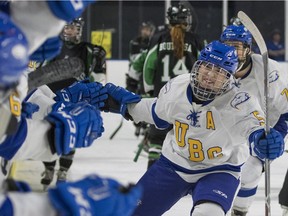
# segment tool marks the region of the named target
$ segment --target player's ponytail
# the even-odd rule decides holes
[[[171,26],[170,33],[174,49],[174,54],[177,59],[181,59],[184,55],[184,42],[186,27],[186,25],[182,24],[179,24]]]

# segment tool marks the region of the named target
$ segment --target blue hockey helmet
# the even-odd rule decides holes
[[[191,74],[191,86],[193,91],[193,95],[199,99],[203,101],[212,100],[217,96],[221,95],[231,89],[234,78],[234,75],[237,69],[238,65],[238,58],[236,50],[234,47],[226,45],[218,41],[214,41],[209,44],[201,51],[198,59],[193,66]]]
[[[236,50],[234,47],[230,46],[224,44],[219,41],[213,41],[204,48],[200,53],[198,60],[206,61],[214,64],[217,66],[226,70],[231,74],[235,74],[238,64],[238,58]]]
[[[246,29],[244,25],[228,25],[221,35],[221,40],[222,42],[235,47],[237,49],[239,65],[237,70],[239,71],[243,68],[245,68],[249,65],[252,46],[252,34]],[[238,44],[241,42],[242,46]]]
[[[252,43],[252,34],[248,31],[244,25],[228,25],[224,30],[221,35],[221,40],[222,42],[227,41],[239,41],[243,43],[245,45],[251,47]]]
[[[5,88],[9,87],[14,84],[18,81],[20,76],[28,66],[29,59],[28,50],[28,43],[24,35],[21,31],[11,20],[5,13],[0,12],[0,71],[0,88]]]

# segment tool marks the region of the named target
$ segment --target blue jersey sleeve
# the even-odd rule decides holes
[[[68,22],[69,22],[78,17],[82,14],[85,8],[90,4],[95,2],[96,1],[88,0],[90,1],[84,0],[86,1],[78,0],[79,1],[73,0],[69,0],[65,1],[47,1],[47,3],[52,13],[57,17]]]

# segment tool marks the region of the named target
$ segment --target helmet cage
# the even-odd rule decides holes
[[[210,62],[205,61],[201,60],[197,60],[194,65],[192,69],[190,78],[190,82],[194,96],[200,100],[203,101],[213,100],[217,96],[219,96],[231,89],[234,78],[227,70],[216,65]],[[214,73],[214,75],[208,75],[208,73]]]
[[[61,37],[63,41],[72,43],[77,44],[81,42],[82,34],[84,23],[83,19],[81,18],[77,18],[70,23],[65,25],[61,35]],[[70,35],[65,32],[65,29],[70,28],[74,28],[75,26],[77,31],[75,35]]]

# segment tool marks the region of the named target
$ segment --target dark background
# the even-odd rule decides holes
[[[112,39],[112,59],[128,59],[128,49],[129,41],[138,34],[140,24],[144,21],[152,21],[156,26],[164,24],[166,15],[165,6],[165,1],[97,1],[97,2],[88,7],[83,15],[86,22],[85,23],[83,38],[85,40],[90,41],[90,35],[92,30],[111,29],[113,30]],[[238,11],[241,10],[245,12],[256,24],[263,36],[265,40],[269,40],[271,31],[276,28],[280,29],[282,33],[282,39],[284,39],[284,1],[229,1],[229,6],[228,19],[236,16]],[[223,28],[222,23],[222,1],[189,1],[194,8],[197,18],[197,28],[196,30],[202,39],[208,42],[219,38]],[[171,5],[177,5],[179,1],[172,1]]]

